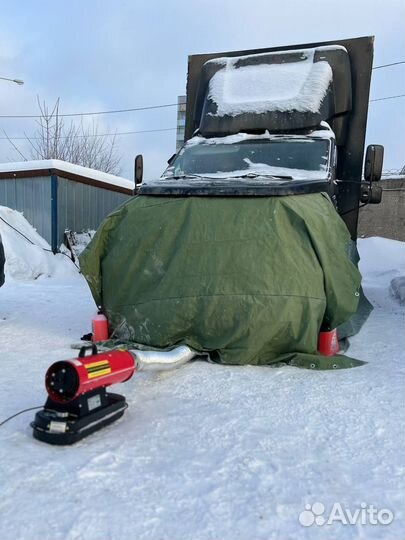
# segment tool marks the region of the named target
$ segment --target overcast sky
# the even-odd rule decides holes
[[[63,113],[138,107],[176,102],[178,95],[185,93],[188,54],[256,48],[375,35],[374,66],[405,59],[405,9],[403,0],[149,0],[143,3],[132,0],[46,0],[36,1],[20,0],[16,2],[1,2],[0,33],[0,76],[22,78],[25,82],[24,87],[0,81],[0,114],[37,114],[36,95],[51,104],[60,96]],[[385,169],[394,169],[405,165],[405,98],[370,103],[367,142],[385,144]],[[159,175],[175,149],[175,131],[118,137],[119,152],[122,156],[122,175],[132,179],[134,155],[144,153],[146,178]],[[176,107],[165,109],[100,116],[96,118],[100,132],[129,131],[176,127]],[[373,71],[371,98],[405,94],[405,64]],[[36,128],[33,120],[0,118],[1,131],[5,130],[9,136],[32,134]],[[0,162],[21,160],[7,141],[0,140]],[[23,152],[28,153],[20,141]]]

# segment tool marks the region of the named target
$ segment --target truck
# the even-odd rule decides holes
[[[186,104],[185,143],[178,153],[172,156],[161,178],[142,183],[143,159],[138,155],[135,161],[136,194],[157,196],[250,197],[274,197],[323,192],[328,194],[354,240],[357,236],[359,206],[367,204],[378,204],[381,200],[382,191],[377,183],[381,176],[383,160],[383,146],[374,144],[368,146],[362,175],[369,95],[372,67],[374,37],[358,38],[271,48],[193,55],[189,57]]]
[[[185,141],[160,178],[143,182],[143,156],[135,158],[135,195],[107,217],[79,261],[97,305],[101,306],[116,339],[164,350],[183,344],[220,363],[264,365],[280,362],[312,369],[334,369],[362,365],[361,361],[336,354],[338,339],[345,351],[345,339],[357,333],[373,308],[363,295],[355,242],[360,204],[378,203],[382,195],[377,183],[381,175],[383,147],[371,144],[367,150],[363,181],[362,172],[373,49],[373,37],[274,48],[190,56],[188,72]],[[321,346],[324,335],[330,340],[327,348]]]

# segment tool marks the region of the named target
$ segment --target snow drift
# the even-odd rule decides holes
[[[53,255],[49,245],[37,232],[24,217],[22,213],[0,205],[0,233],[3,242],[6,260],[5,265],[5,269],[6,283],[8,279],[25,280],[34,280],[42,277],[57,277],[59,278],[68,277],[78,273],[74,265],[67,257],[62,254]]]
[[[300,61],[277,64],[262,64],[248,65],[238,68],[238,62],[249,57],[220,58],[210,61],[224,67],[216,73],[209,84],[209,96],[217,105],[217,112],[219,116],[229,115],[234,116],[245,113],[265,113],[270,110],[289,111],[294,110],[304,112],[317,112],[333,78],[332,70],[329,64],[323,60],[314,64],[314,50],[292,51],[296,54],[301,53]],[[255,56],[267,58],[272,55],[266,54]]]

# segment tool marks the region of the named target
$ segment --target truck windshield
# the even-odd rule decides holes
[[[327,178],[329,158],[329,140],[323,139],[253,140],[255,139],[231,144],[203,142],[198,144],[186,145],[164,173],[162,178],[172,178],[190,176],[204,176],[221,178],[243,176],[277,176],[292,179],[302,179]]]

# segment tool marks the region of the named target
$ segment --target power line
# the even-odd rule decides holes
[[[129,112],[149,110],[172,107],[179,105],[176,103],[169,103],[171,104],[153,105],[154,106],[137,107],[122,109],[118,109],[99,111],[71,113],[58,114],[59,117],[68,117],[87,116],[109,114],[125,113]],[[0,118],[41,118],[41,115],[0,115]],[[405,59],[404,61],[400,61],[377,66],[371,68],[374,70],[388,67],[401,64],[405,64]]]
[[[91,137],[95,137],[120,136],[137,134],[159,132],[175,131],[178,127],[174,127],[170,128],[166,128],[147,130],[120,132],[94,134],[83,135],[63,136],[59,139],[64,139],[74,137],[74,138]],[[18,136],[14,137],[0,137],[0,140],[37,140],[42,139],[39,137]],[[399,94],[401,95],[388,96],[380,98],[371,99],[370,102],[374,102],[387,100],[400,98],[405,96],[405,94]]]
[[[118,109],[101,111],[89,112],[72,113],[58,114],[58,117],[69,117],[84,116],[97,115],[110,114],[131,112],[165,108],[177,106],[177,103],[173,103],[171,104],[166,104],[150,106],[129,108],[127,109]],[[0,115],[0,118],[41,118],[43,115]]]
[[[372,68],[373,70],[377,69],[384,68],[396,65],[403,64],[405,63],[405,59],[404,61],[400,61],[387,64],[376,66]]]
[[[405,97],[405,94],[401,94],[399,95],[389,96],[381,98],[371,99],[370,102],[382,101],[385,100],[394,99],[398,98]]]
[[[93,137],[100,137],[132,135],[136,134],[149,133],[162,132],[175,131],[178,127],[173,127],[169,128],[165,128],[146,130],[141,130],[135,131],[102,133],[65,136],[60,137],[60,139],[64,139],[74,137],[74,138]],[[0,140],[37,140],[42,139],[39,137],[17,136],[13,137],[0,137]],[[370,102],[375,102],[400,98],[405,97],[404,93],[399,95],[389,96],[371,99]],[[111,112],[120,112],[138,110],[145,110],[143,109],[137,109],[123,109],[119,111],[106,111],[106,113]],[[0,116],[0,118],[16,118],[16,116]],[[167,107],[172,105],[163,105],[161,106],[155,106],[149,108]],[[34,116],[20,116],[17,118],[33,118]],[[85,114],[104,114],[101,112],[97,113],[82,113]],[[81,115],[81,113],[74,113],[75,117]],[[63,117],[68,115],[59,115]]]
[[[120,109],[101,111],[88,112],[76,113],[72,113],[58,114],[59,117],[71,117],[84,116],[97,115],[110,114],[130,112],[139,111],[149,110],[172,107],[177,106],[177,102],[173,104],[167,104],[143,107],[130,108],[126,109]],[[0,115],[0,118],[15,119],[19,118],[23,119],[36,118],[41,118],[41,115]],[[405,93],[400,95],[392,96],[370,100],[370,102],[397,98],[404,97]],[[390,66],[389,65],[403,64],[405,61],[401,62],[374,67],[373,69],[377,69]],[[134,133],[136,132],[128,132],[128,134]]]
[[[100,111],[71,113],[63,113],[57,115],[60,117],[66,117],[89,116],[133,112],[140,111],[174,107],[178,105],[177,103],[169,103],[171,104],[153,105],[154,106],[137,107],[122,109],[117,109]],[[0,118],[4,118],[15,119],[19,118],[23,119],[34,118],[41,118],[41,115],[0,115]],[[401,61],[392,63],[373,67],[373,70],[377,69],[384,68],[405,63],[405,61]],[[390,98],[384,98],[387,99],[392,99]]]
[[[166,128],[146,130],[133,131],[121,132],[113,132],[90,134],[74,135],[57,137],[60,139],[76,138],[99,137],[103,137],[110,136],[114,137],[116,136],[138,134],[147,133],[162,132],[173,131],[177,130],[177,127],[170,128]],[[19,136],[14,137],[0,137],[0,140],[41,140],[41,137]]]

